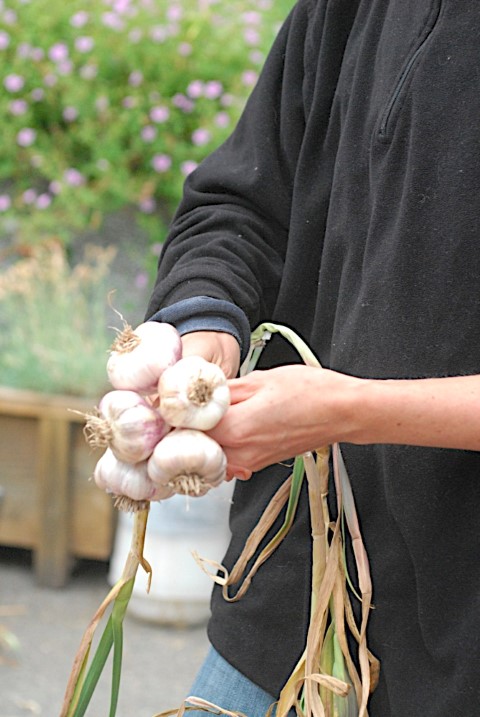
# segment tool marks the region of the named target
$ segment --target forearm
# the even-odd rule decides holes
[[[384,380],[362,381],[351,395],[351,410],[359,421],[351,436],[351,442],[362,444],[373,443],[389,443],[474,450],[480,450],[480,375],[408,380]]]

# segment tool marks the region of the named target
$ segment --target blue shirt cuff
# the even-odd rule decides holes
[[[250,345],[250,328],[248,320],[244,312],[237,306],[229,301],[202,296],[182,300],[159,310],[147,319],[172,324],[178,331],[182,335],[196,331],[213,331],[224,332],[234,336],[239,343],[241,354],[241,363],[246,358]]]

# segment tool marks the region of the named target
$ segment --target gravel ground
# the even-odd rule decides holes
[[[67,586],[59,591],[40,587],[36,584],[31,566],[31,554],[27,551],[0,548],[0,637],[6,629],[15,636],[19,643],[17,652],[8,650],[0,641],[0,717],[28,717],[35,714],[44,717],[58,717],[72,662],[84,631],[94,612],[109,590],[107,563],[79,561]],[[124,626],[124,659],[117,717],[151,717],[161,711],[179,706],[208,648],[205,625],[187,628],[164,627],[127,614]],[[107,666],[87,713],[88,717],[108,717],[110,677]]]

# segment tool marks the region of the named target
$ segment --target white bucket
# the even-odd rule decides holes
[[[140,566],[127,612],[131,615],[161,624],[192,625],[205,623],[210,614],[210,598],[213,582],[199,567],[191,554],[195,550],[201,557],[222,562],[230,537],[228,519],[234,481],[221,485],[199,498],[191,498],[177,495],[160,503],[152,503],[148,520],[144,553],[153,570],[150,592],[147,593],[147,575]],[[120,511],[109,572],[109,581],[113,585],[121,575],[131,542],[133,515]]]

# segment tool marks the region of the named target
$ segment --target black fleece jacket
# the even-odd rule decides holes
[[[480,373],[480,42],[480,5],[472,0],[300,0],[281,30],[242,117],[232,136],[189,177],[160,265],[148,315],[184,300],[209,297],[234,306],[248,318],[251,329],[264,319],[292,326],[310,345],[325,366],[360,377],[410,378]],[[372,569],[375,608],[370,623],[370,647],[382,662],[381,683],[371,700],[370,717],[474,717],[480,713],[480,454],[473,452],[384,445],[342,446],[353,488]],[[310,585],[308,508],[304,495],[298,518],[289,537],[257,574],[244,600],[227,605],[215,589],[209,631],[214,646],[231,664],[273,695],[277,695],[303,649],[309,610]],[[231,567],[266,503],[286,474],[276,465],[237,486],[231,513],[232,541],[224,562]],[[275,338],[265,352],[263,366],[298,360],[284,342]]]

